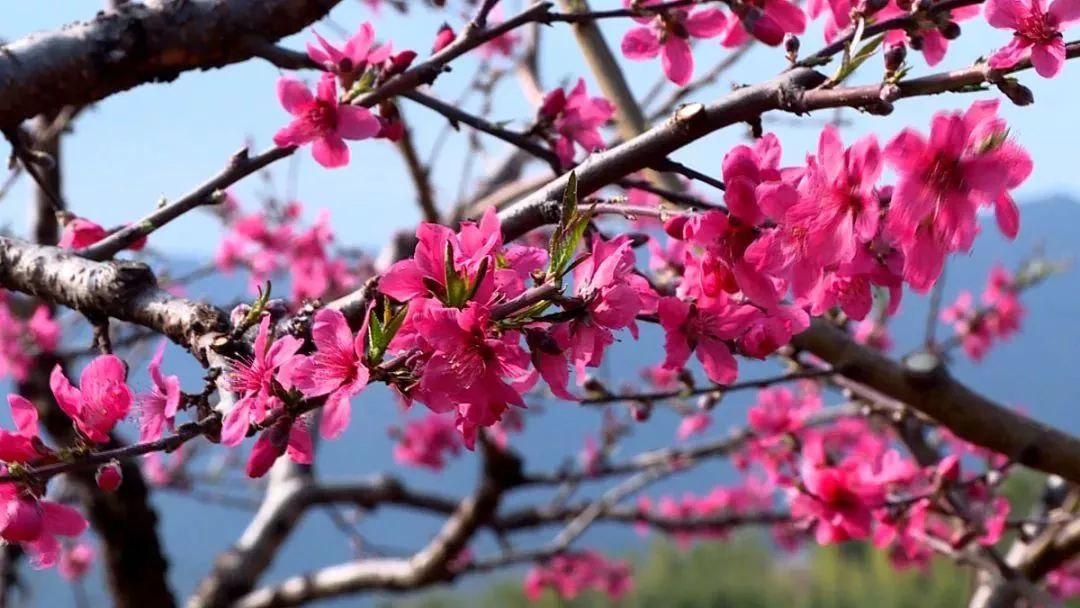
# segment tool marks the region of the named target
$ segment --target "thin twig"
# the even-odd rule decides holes
[[[417,201],[421,209],[424,220],[433,223],[439,223],[440,215],[434,199],[433,189],[430,182],[428,167],[423,165],[417,153],[410,130],[402,117],[402,135],[396,145],[401,153],[415,188],[417,196]]]
[[[117,231],[98,242],[79,251],[79,255],[89,259],[98,261],[108,259],[121,250],[195,208],[204,205],[214,204],[222,200],[224,189],[245,177],[281,159],[289,156],[295,151],[296,147],[273,148],[253,157],[249,156],[249,149],[245,147],[232,155],[222,171],[179,199],[163,206],[139,220]]]

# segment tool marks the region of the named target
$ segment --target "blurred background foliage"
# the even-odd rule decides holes
[[[571,600],[563,600],[550,590],[536,603],[524,597],[521,575],[505,576],[478,590],[441,591],[410,598],[383,601],[380,608],[727,608],[950,608],[967,606],[973,583],[970,571],[946,559],[936,559],[927,569],[896,570],[885,553],[861,542],[823,548],[812,544],[793,554],[776,549],[766,533],[747,531],[726,541],[702,541],[685,550],[666,538],[657,538],[644,552],[628,556],[634,564],[634,589],[616,602],[599,593],[587,592]],[[1027,513],[1041,492],[1043,477],[1023,471],[1011,476],[1001,491],[1010,499],[1014,516]],[[1013,537],[1004,538],[999,549],[1004,553]],[[1069,607],[1080,608],[1080,601],[1067,603]]]

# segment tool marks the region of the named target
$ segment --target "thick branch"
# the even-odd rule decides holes
[[[351,484],[317,484],[298,479],[283,485],[268,497],[236,545],[219,557],[214,570],[200,585],[194,596],[187,603],[188,608],[226,606],[251,591],[260,576],[275,558],[280,547],[308,509],[315,505],[333,503],[351,503],[371,510],[382,504],[394,504],[449,514],[457,508],[457,502],[452,499],[412,492],[392,478],[379,478],[367,483]]]
[[[799,92],[824,82],[824,76],[809,69],[795,69],[769,82],[739,89],[709,105],[690,104],[677,111],[671,119],[608,151],[592,155],[576,168],[579,196],[584,197],[667,156],[676,150],[715,131],[738,122],[754,118],[765,112],[788,107],[797,97]],[[511,240],[538,226],[557,220],[558,205],[569,176],[564,174],[504,211],[500,213],[505,239]]]
[[[49,32],[33,34],[7,45],[0,59],[0,82],[4,82],[4,94],[0,98],[0,128],[8,129],[37,114],[54,112],[68,105],[80,106],[148,82],[170,81],[187,70],[217,68],[251,58],[255,46],[296,33],[324,15],[341,0],[191,0],[184,2],[130,3],[115,11],[101,13],[94,19]]]
[[[951,377],[943,367],[924,370],[895,362],[874,349],[855,343],[848,334],[817,318],[807,331],[795,337],[792,343],[796,348],[810,352],[843,372],[844,376],[868,386],[929,416],[960,437],[974,444],[994,450],[1025,466],[1058,475],[1075,483],[1080,483],[1080,440],[1066,433],[1033,420],[1006,408],[976,393]]]
[[[228,331],[228,321],[225,313],[213,306],[175,297],[158,287],[156,277],[146,265],[132,262],[94,262],[55,247],[37,246],[15,239],[0,237],[0,283],[3,287],[39,297],[49,302],[59,304],[95,317],[114,318],[150,328],[189,348],[197,354],[205,347],[205,339],[214,333]]]
[[[425,547],[407,559],[374,559],[341,564],[323,569],[305,576],[297,576],[286,580],[279,585],[249,593],[234,604],[238,608],[266,608],[297,605],[315,600],[370,589],[393,590],[407,590],[454,578],[455,574],[448,565],[465,547],[476,531],[493,517],[504,491],[520,481],[520,460],[506,452],[501,452],[484,443],[484,472],[475,492],[461,502],[440,531]]]

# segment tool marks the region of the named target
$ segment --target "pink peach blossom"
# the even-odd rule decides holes
[[[109,354],[96,357],[83,370],[80,376],[80,385],[77,389],[70,383],[59,364],[54,367],[50,376],[50,386],[59,406],[75,423],[80,432],[88,439],[97,443],[105,443],[110,440],[109,433],[118,422],[127,416],[134,399],[132,391],[126,384],[126,366],[117,356]]]
[[[282,77],[277,82],[277,94],[282,105],[293,117],[293,121],[274,135],[274,144],[280,147],[297,146],[312,144],[312,155],[319,164],[327,168],[337,168],[348,164],[350,155],[344,139],[359,140],[375,137],[381,128],[379,122],[367,109],[338,102],[336,76],[326,73],[319,79],[316,96],[312,95],[306,85],[292,78]]]
[[[988,0],[985,6],[985,18],[991,26],[1000,29],[1010,29],[1014,31],[1012,40],[1008,44],[991,55],[988,62],[993,69],[1009,69],[1027,56],[1038,74],[1046,78],[1051,78],[1057,75],[1065,65],[1066,53],[1062,32],[1065,27],[1080,18],[1080,3],[1076,0],[1055,0],[1045,7],[1043,0]]]
[[[640,17],[634,19],[647,25],[633,28],[624,35],[621,46],[624,57],[636,61],[651,59],[661,54],[663,71],[670,81],[679,86],[684,86],[690,81],[694,70],[694,61],[689,38],[708,39],[720,35],[727,24],[727,19],[721,10],[714,8],[689,9],[668,9],[654,18]],[[645,0],[637,3],[644,7],[659,4],[661,0]],[[624,0],[625,6],[630,6],[630,0]]]
[[[349,328],[348,323],[341,311],[325,308],[315,314],[311,331],[316,350],[312,355],[297,362],[290,372],[291,382],[307,397],[327,396],[320,425],[320,434],[327,438],[337,438],[347,428],[351,413],[350,400],[361,392],[368,384],[370,373],[363,360],[366,354],[367,318],[359,331],[355,335]]]

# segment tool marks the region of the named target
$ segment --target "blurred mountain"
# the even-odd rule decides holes
[[[1073,359],[1080,339],[1080,286],[1072,269],[1023,295],[1029,312],[1022,334],[995,349],[978,365],[959,358],[953,366],[954,375],[1001,403],[1025,408],[1032,416],[1080,434],[1080,416],[1076,416],[1080,386]],[[165,544],[171,558],[170,579],[180,598],[185,598],[211,568],[216,555],[238,539],[253,510],[220,504],[207,495],[238,496],[255,484],[241,474],[225,473],[200,498],[166,491],[154,494]],[[375,385],[353,401],[352,425],[341,439],[321,445],[317,466],[319,476],[326,479],[354,479],[390,470],[411,484],[454,496],[469,492],[475,478],[476,460],[471,457],[460,458],[441,473],[395,468],[387,429],[406,417],[385,389]],[[1080,203],[1064,195],[1022,205],[1022,229],[1015,243],[1001,237],[989,216],[971,254],[951,261],[946,271],[945,303],[952,301],[962,289],[980,293],[995,262],[1012,269],[1038,249],[1053,259],[1067,258],[1080,252]],[[514,445],[529,456],[528,470],[551,470],[578,453],[588,435],[597,435],[602,410],[557,402],[531,404],[524,435],[513,440]],[[263,584],[353,558],[351,545],[324,510],[310,511],[262,580]],[[383,510],[356,525],[371,551],[402,555],[426,541],[438,529],[439,519],[400,510]],[[655,327],[645,327],[639,342],[615,345],[601,373],[613,384],[637,380],[638,370],[662,360],[662,337]],[[922,342],[928,302],[908,293],[892,329],[898,355]],[[615,458],[671,443],[678,419],[660,411],[647,424],[637,425]],[[193,283],[188,294],[225,305],[247,297],[244,276],[213,276]],[[713,463],[671,482],[654,486],[649,493],[702,489],[731,480],[732,473],[724,463]],[[33,595],[26,604],[45,607],[70,604],[71,594],[53,570],[28,575]],[[732,394],[716,411],[710,434],[723,433],[742,422],[754,394]],[[641,544],[625,527],[597,526],[584,540],[616,551]],[[200,384],[200,368],[178,349],[171,346],[165,357],[166,368],[181,374],[184,388],[193,392]],[[92,606],[107,605],[101,572],[96,568],[86,584]],[[745,364],[741,376],[750,379],[776,372],[768,363]],[[531,490],[510,497],[509,506],[548,495],[548,490]],[[546,540],[551,529],[522,536],[521,543]],[[488,537],[473,546],[481,554],[496,547]],[[198,264],[180,261],[174,266],[178,275]],[[140,388],[148,385],[142,372],[132,380]],[[354,599],[325,604],[357,606]],[[950,328],[939,324],[939,336],[947,335]],[[203,461],[221,457],[206,455]]]

